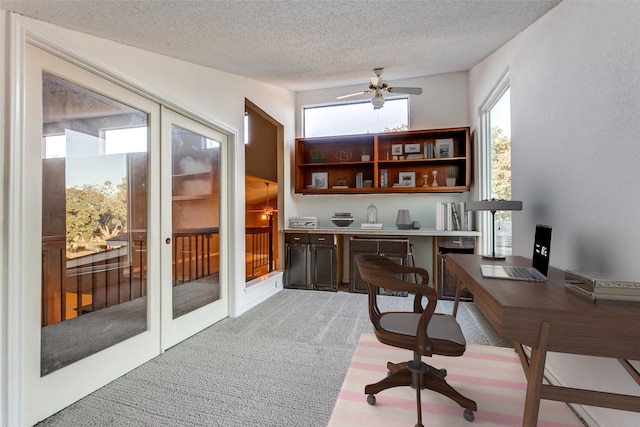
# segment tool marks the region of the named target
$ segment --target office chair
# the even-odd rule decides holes
[[[414,354],[413,360],[402,363],[387,362],[388,376],[377,383],[366,385],[365,392],[369,404],[374,405],[376,401],[376,394],[389,388],[400,386],[410,386],[416,389],[417,409],[417,427],[423,427],[422,418],[420,390],[426,388],[439,393],[453,400],[465,409],[463,415],[467,421],[473,421],[477,406],[474,401],[462,395],[450,386],[445,379],[446,371],[438,369],[422,361],[421,356],[443,355],[448,356],[461,356],[466,350],[466,341],[454,316],[434,313],[437,302],[436,291],[428,285],[428,272],[422,268],[402,266],[383,256],[368,254],[355,257],[359,273],[367,285],[369,316],[379,342],[392,346],[412,350]],[[415,294],[412,312],[380,312],[377,302],[378,288],[405,291]],[[416,273],[416,283],[410,283],[401,279],[408,273]],[[427,298],[428,302],[426,307],[421,306],[423,297]]]

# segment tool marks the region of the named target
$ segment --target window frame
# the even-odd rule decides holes
[[[313,104],[302,106],[301,123],[302,137],[307,138],[326,136],[333,136],[354,135],[367,133],[369,132],[363,131],[352,133],[339,133],[323,135],[314,135],[310,136],[306,134],[307,130],[306,114],[307,110],[323,108],[342,107],[351,106],[357,104],[371,104],[371,99],[358,99],[358,100],[343,102],[336,102],[321,104]],[[407,130],[410,130],[410,96],[398,96],[394,97],[385,97],[385,103],[401,100],[406,100],[406,111],[407,109],[406,120]],[[372,113],[378,112],[381,110],[375,110],[371,109]],[[381,133],[385,130],[381,130],[382,131],[370,132],[371,133]]]
[[[478,109],[478,113],[479,123],[478,127],[479,133],[478,155],[479,163],[478,186],[479,200],[491,199],[492,195],[492,184],[491,180],[492,168],[492,137],[491,112],[496,105],[511,87],[510,74],[509,68],[507,68],[500,77]],[[478,227],[482,234],[480,245],[480,249],[482,253],[490,253],[493,241],[495,237],[492,232],[491,215],[481,213],[478,222]]]

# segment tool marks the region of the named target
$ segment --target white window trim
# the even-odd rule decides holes
[[[479,123],[478,128],[479,142],[478,146],[479,152],[479,174],[478,178],[479,199],[483,200],[491,198],[491,132],[492,134],[490,115],[491,111],[509,88],[511,87],[510,76],[510,71],[508,67],[503,73],[480,106],[478,110]],[[491,217],[490,213],[481,213],[478,222],[479,229],[482,233],[480,248],[481,253],[490,253],[494,237],[492,230]]]

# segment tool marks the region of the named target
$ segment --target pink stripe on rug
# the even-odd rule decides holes
[[[520,426],[522,422],[526,381],[516,353],[513,349],[469,344],[464,357],[441,357],[425,358],[425,362],[448,369],[448,382],[464,395],[476,401],[478,405],[474,423],[470,424],[463,418],[463,408],[447,398],[429,390],[421,391],[423,419],[425,426],[447,427],[452,426],[478,427],[483,426]],[[415,390],[409,387],[398,387],[382,391],[377,396],[376,405],[368,405],[363,386],[380,381],[386,374],[386,361],[399,362],[411,358],[411,351],[391,347],[378,342],[373,334],[363,334],[359,342],[334,408],[328,427],[350,427],[365,426],[369,427],[412,426],[417,422]],[[582,427],[581,423],[564,403],[542,400],[541,404],[538,427]]]

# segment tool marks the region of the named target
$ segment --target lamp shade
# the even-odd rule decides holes
[[[374,109],[379,109],[383,107],[385,100],[381,92],[377,91],[376,91],[375,95],[372,99],[371,102],[374,107]]]
[[[491,200],[472,201],[465,203],[465,209],[469,211],[518,211],[522,210],[522,201],[504,200],[491,199]]]

